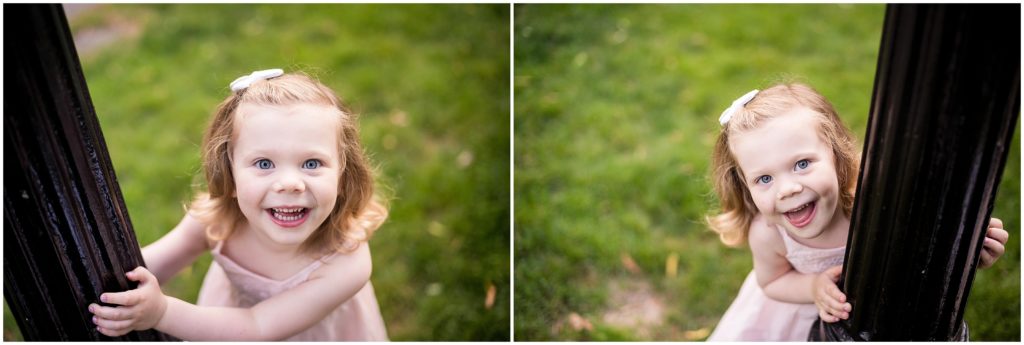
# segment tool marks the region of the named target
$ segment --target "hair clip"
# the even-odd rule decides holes
[[[255,71],[248,75],[240,77],[230,83],[230,87],[233,92],[236,92],[244,89],[250,86],[254,81],[269,79],[283,75],[283,69],[269,69],[267,70]]]
[[[753,99],[760,90],[755,89],[745,94],[739,98],[734,101],[720,116],[719,121],[722,126],[726,125],[730,120],[733,115],[737,110],[745,105]]]

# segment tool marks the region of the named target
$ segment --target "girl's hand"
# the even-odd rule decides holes
[[[991,218],[986,234],[983,245],[983,249],[981,252],[981,259],[979,264],[979,268],[987,268],[992,266],[1004,252],[1004,247],[1009,237],[1009,233],[1003,229],[1003,224],[1001,220],[997,218]]]
[[[115,293],[105,293],[100,296],[105,303],[121,305],[117,307],[105,307],[94,303],[89,305],[89,311],[94,314],[93,321],[97,326],[97,330],[102,334],[113,337],[119,336],[134,330],[145,330],[155,327],[162,317],[167,307],[167,303],[155,276],[145,268],[140,266],[134,270],[126,273],[128,279],[139,282],[137,289]]]
[[[851,304],[846,303],[846,296],[838,288],[836,284],[842,271],[842,266],[838,265],[828,269],[821,273],[815,276],[812,287],[816,306],[819,308],[819,315],[822,321],[830,323],[837,322],[842,319],[847,319],[852,308]]]

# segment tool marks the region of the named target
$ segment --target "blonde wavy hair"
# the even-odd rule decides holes
[[[720,212],[704,217],[710,228],[719,235],[722,242],[729,246],[738,246],[746,242],[751,223],[758,211],[745,184],[743,174],[733,154],[729,149],[729,138],[756,128],[766,121],[798,107],[806,107],[819,114],[818,133],[821,139],[832,147],[840,193],[839,204],[847,218],[851,215],[861,154],[855,144],[855,138],[839,117],[831,103],[811,87],[800,83],[785,83],[775,85],[759,92],[751,101],[736,111],[726,125],[722,126],[714,148],[712,159],[712,183],[720,203]]]
[[[330,88],[300,72],[285,74],[279,77],[255,82],[248,87],[234,92],[218,105],[202,141],[201,158],[207,189],[197,194],[189,208],[189,212],[206,225],[206,236],[211,242],[221,241],[229,237],[237,226],[245,219],[234,196],[236,189],[231,169],[230,147],[234,134],[236,109],[243,104],[266,105],[288,105],[304,103],[328,106],[336,110],[340,118],[338,130],[338,148],[340,164],[338,195],[334,208],[328,217],[299,248],[301,252],[314,255],[329,251],[349,252],[357,248],[360,243],[367,241],[387,217],[388,211],[384,202],[374,194],[374,180],[371,168],[360,144],[356,122],[356,115],[347,108]]]

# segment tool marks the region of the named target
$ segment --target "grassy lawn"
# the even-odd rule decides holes
[[[139,242],[148,245],[170,230],[183,217],[183,207],[201,180],[198,148],[210,113],[229,92],[227,83],[254,70],[277,67],[310,73],[335,90],[360,116],[362,142],[379,169],[379,184],[391,199],[391,217],[370,242],[374,261],[373,284],[392,340],[506,340],[510,339],[509,136],[509,5],[325,5],[104,5],[88,9],[71,22],[76,38],[117,36],[116,42],[96,49],[79,49],[91,94]],[[194,302],[210,259],[208,254],[165,285],[165,293]],[[16,326],[5,312],[5,339],[16,339]],[[494,302],[486,303],[489,290]]]
[[[748,248],[726,248],[702,223],[703,216],[718,207],[707,177],[708,163],[721,111],[744,92],[783,80],[798,80],[811,84],[830,100],[862,143],[866,128],[885,5],[516,5],[514,12],[514,70],[515,310],[515,340],[704,340],[731,302],[752,265]],[[1012,233],[1006,253],[995,267],[977,273],[965,315],[973,340],[1020,341],[1020,315],[1020,141],[1018,129],[999,191],[994,214],[1002,218]]]

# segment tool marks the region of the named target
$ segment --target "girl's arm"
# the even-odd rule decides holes
[[[795,271],[786,259],[783,240],[776,230],[757,217],[751,224],[749,240],[754,259],[754,268],[760,285],[767,296],[780,301],[792,303],[815,303],[819,310],[820,317],[826,322],[836,322],[842,319],[847,319],[852,308],[851,304],[847,302],[845,294],[841,292],[836,284],[842,271],[842,266],[834,266],[819,274],[803,274]],[[1004,246],[1009,236],[1000,219],[992,218],[988,227],[979,265],[980,269],[989,267],[1004,253]]]
[[[184,340],[281,340],[303,331],[318,322],[344,302],[351,298],[365,286],[371,274],[372,264],[368,246],[364,243],[354,252],[337,256],[313,273],[309,280],[291,289],[249,308],[204,307],[191,304],[162,294],[145,280],[153,277],[144,275],[138,289],[119,293],[104,294],[105,302],[123,305],[115,308],[90,305],[90,310],[96,314],[100,332],[109,336],[117,336],[131,331],[152,328]]]
[[[782,238],[778,231],[763,221],[761,217],[757,217],[751,224],[749,242],[754,260],[754,268],[758,281],[764,292],[769,297],[783,302],[794,303],[814,303],[818,305],[820,314],[825,322],[832,322],[847,318],[852,306],[846,302],[845,295],[838,289],[832,276],[837,276],[841,265],[820,274],[806,274],[800,273],[794,269],[785,257],[785,246]]]
[[[210,249],[205,234],[205,225],[187,212],[180,223],[168,233],[155,242],[142,249],[143,256],[149,271],[155,276],[158,281],[166,282],[184,267],[190,265],[201,254]]]
[[[751,223],[749,234],[749,245],[753,254],[754,270],[759,284],[767,296],[780,301],[792,303],[813,303],[812,285],[813,277],[801,274],[794,269],[785,257],[785,246],[781,235],[758,215]]]

